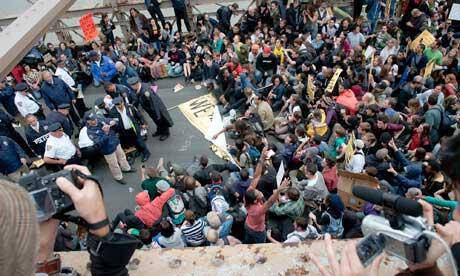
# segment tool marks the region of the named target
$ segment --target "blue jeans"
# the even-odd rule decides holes
[[[101,85],[102,81],[95,78],[93,78],[93,84],[95,87],[99,87]]]
[[[184,68],[180,65],[176,66],[171,66],[168,71],[168,75],[171,77],[177,77],[181,75],[182,75],[183,69]]]
[[[245,224],[245,232],[244,243],[247,244],[254,244],[265,243],[266,241],[266,231],[261,232],[255,231],[251,229]]]

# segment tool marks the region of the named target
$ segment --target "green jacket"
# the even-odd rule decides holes
[[[428,196],[427,196],[422,199],[433,205],[439,206],[440,207],[444,207],[449,209],[448,219],[451,220],[452,218],[453,210],[454,212],[457,207],[458,203],[458,201],[446,200]]]

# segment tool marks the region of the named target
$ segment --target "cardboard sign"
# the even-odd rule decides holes
[[[93,13],[88,13],[81,17],[79,21],[80,26],[83,33],[83,35],[86,41],[90,41],[94,40],[98,37],[99,33],[99,32],[94,23],[93,17]]]
[[[456,21],[460,20],[460,4],[456,3],[453,3],[450,11],[448,19],[455,21]]]
[[[43,57],[44,63],[49,63],[53,58],[51,54],[49,53],[45,54]]]
[[[315,95],[314,86],[312,79],[313,77],[310,75],[308,75],[307,88],[307,94],[310,102],[313,102],[314,100]]]
[[[285,173],[284,163],[282,160],[276,176],[277,186],[278,188],[281,184]]]
[[[429,62],[428,63],[425,68],[424,71],[424,73],[423,78],[426,79],[430,76],[433,70],[435,62],[435,60],[434,59]]]
[[[335,72],[328,85],[325,90],[328,93],[332,93],[332,92],[339,77],[343,70],[344,69],[338,68]]]
[[[428,47],[432,45],[436,40],[435,38],[429,31],[425,30],[416,38],[416,39],[411,42],[411,46],[410,46],[412,50],[416,50],[414,49],[420,44],[422,44]]]
[[[345,171],[339,171],[338,173],[339,177],[337,189],[338,190],[338,194],[343,201],[344,205],[348,208],[350,208],[356,211],[361,211],[362,206],[366,203],[364,200],[356,197],[352,194],[352,190],[355,185],[359,185],[377,189],[379,187],[379,183],[377,179],[366,174],[360,173],[353,173]]]

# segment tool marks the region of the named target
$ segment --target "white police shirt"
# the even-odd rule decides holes
[[[46,146],[44,156],[45,157],[56,159],[61,159],[68,160],[72,158],[75,154],[76,152],[76,148],[75,146],[70,139],[65,133],[63,136],[59,138],[55,137],[52,135],[50,135],[46,143]]]
[[[87,133],[87,128],[85,125],[80,131],[79,135],[79,139],[78,144],[80,149],[93,146],[94,144],[94,143],[89,137]]]
[[[29,114],[34,114],[39,111],[40,107],[35,101],[30,98],[31,96],[30,97],[22,95],[20,92],[16,92],[15,99],[14,97],[14,102],[18,110],[23,117],[24,117]]]

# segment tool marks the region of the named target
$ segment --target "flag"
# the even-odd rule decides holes
[[[338,68],[337,68],[333,76],[327,86],[325,90],[328,93],[332,93],[332,92],[339,77],[343,70],[344,69]]]
[[[429,61],[424,70],[424,73],[423,78],[426,79],[430,76],[433,70],[435,62],[435,59],[431,59],[433,60]]]

